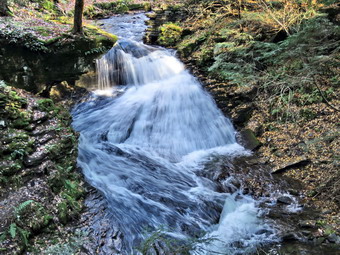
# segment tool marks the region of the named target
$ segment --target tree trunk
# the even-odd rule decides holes
[[[83,35],[83,29],[82,22],[83,14],[84,4],[84,0],[76,0],[75,3],[74,20],[73,34],[79,34]],[[0,0],[1,1],[3,0]]]
[[[10,15],[11,12],[10,11],[8,7],[8,3],[7,0],[0,0],[0,16],[6,16]]]

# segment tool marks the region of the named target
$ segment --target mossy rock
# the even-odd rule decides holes
[[[4,254],[15,254],[34,251],[37,246],[36,240],[44,237],[47,233],[53,238],[60,236],[60,232],[55,230],[63,230],[64,225],[78,218],[82,210],[84,191],[82,179],[76,167],[77,137],[70,126],[71,117],[67,110],[61,104],[56,104],[50,99],[40,98],[22,90],[0,84],[0,101],[1,107],[0,111],[1,119],[5,118],[6,124],[0,131],[0,143],[4,146],[0,147],[0,183],[2,196],[0,202],[4,204],[1,217],[7,216],[0,230],[5,233],[1,237],[1,246],[5,248]],[[18,121],[31,120],[46,116],[45,112],[49,113],[43,122],[36,121],[28,126],[34,126],[34,133],[21,129],[22,125],[12,124]],[[35,157],[39,160],[35,165],[25,164],[30,160]],[[61,219],[52,221],[52,217]],[[10,110],[12,118],[8,117]]]
[[[176,43],[180,40],[182,33],[183,29],[178,25],[173,23],[166,23],[160,27],[160,32],[158,40],[159,44],[165,46],[175,46]]]
[[[255,150],[259,148],[262,144],[261,143],[256,137],[253,131],[249,129],[242,129],[240,133],[241,139],[241,143],[246,149],[251,150]]]

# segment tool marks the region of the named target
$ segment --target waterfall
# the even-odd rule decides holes
[[[217,184],[196,173],[212,155],[227,155],[232,156],[248,154],[235,140],[235,131],[231,123],[216,106],[210,95],[204,91],[200,83],[187,71],[182,63],[174,56],[174,52],[129,41],[121,41],[101,59],[97,60],[99,90],[110,90],[114,96],[102,97],[95,93],[90,100],[77,106],[73,112],[73,127],[80,132],[78,165],[82,168],[87,181],[104,195],[114,219],[119,226],[119,230],[123,235],[122,254],[130,254],[135,252],[134,248],[142,243],[144,230],[156,230],[164,226],[170,235],[179,238],[217,235],[223,241],[205,247],[204,250],[228,251],[231,255],[241,251],[233,248],[236,241],[243,244],[252,243],[252,247],[272,239],[268,235],[259,237],[256,233],[263,229],[270,229],[258,217],[259,211],[254,200],[241,195],[235,196],[218,192]],[[223,231],[229,224],[233,228]],[[246,224],[246,227],[237,227],[238,224]]]

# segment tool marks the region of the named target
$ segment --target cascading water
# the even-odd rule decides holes
[[[199,176],[197,172],[212,155],[230,155],[230,157],[248,153],[235,141],[235,131],[229,120],[224,117],[211,98],[202,88],[200,84],[184,67],[171,51],[147,46],[132,41],[121,41],[111,51],[98,61],[99,89],[113,92],[120,88],[118,96],[103,97],[94,95],[92,100],[78,105],[73,112],[75,130],[80,131],[78,164],[82,168],[88,182],[104,195],[114,219],[123,237],[122,254],[130,254],[135,252],[134,247],[140,245],[145,231],[165,228],[169,235],[180,239],[205,235],[219,239],[211,244],[200,245],[191,252],[197,254],[214,254],[218,253],[235,254],[250,251],[258,245],[272,240],[271,229],[258,218],[259,211],[253,199],[240,195],[232,195],[218,192],[217,184],[206,178]]]

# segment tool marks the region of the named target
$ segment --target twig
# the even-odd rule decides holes
[[[324,95],[320,88],[318,84],[318,81],[316,77],[314,75],[313,77],[314,83],[316,86],[320,94],[325,101],[326,104],[330,107],[336,111],[340,111],[340,110],[331,104]]]
[[[284,29],[288,36],[290,36],[290,33],[288,28],[281,22],[277,19],[272,11],[268,6],[265,1],[261,0],[260,0],[262,4],[269,14],[273,19],[275,21]]]

